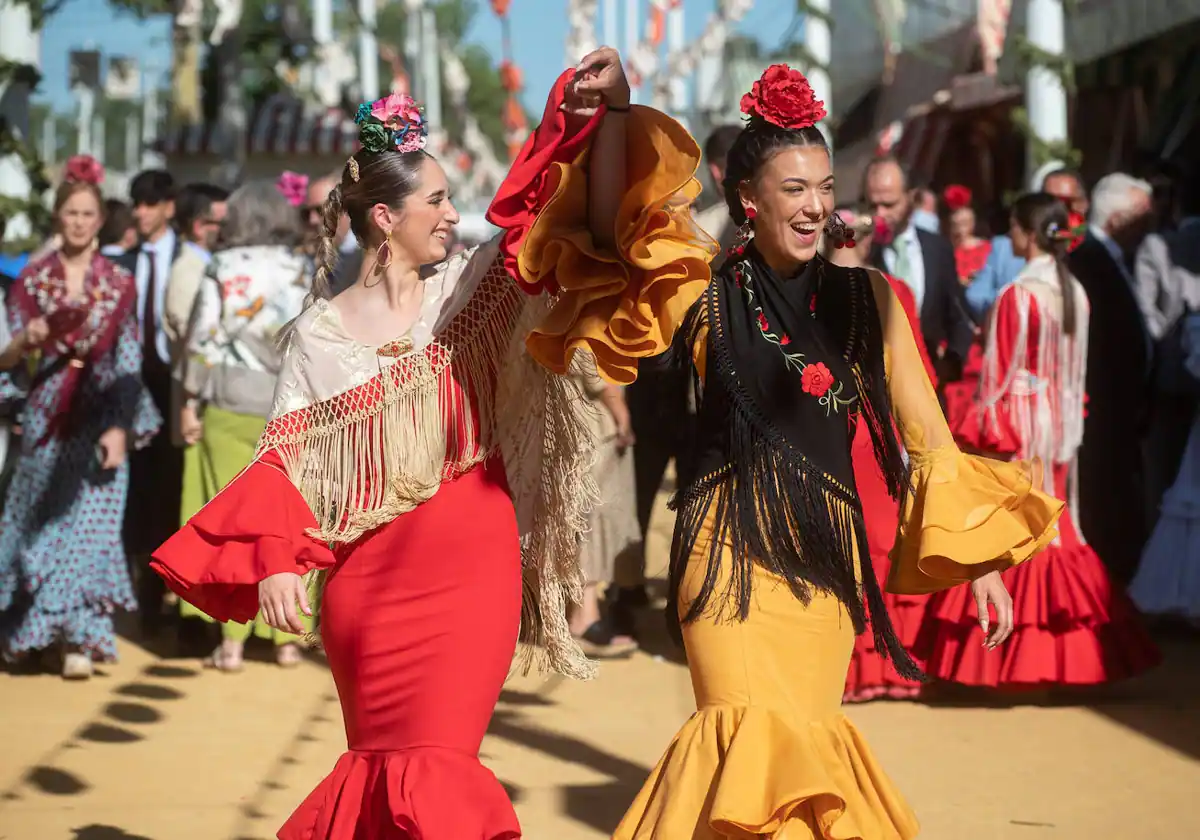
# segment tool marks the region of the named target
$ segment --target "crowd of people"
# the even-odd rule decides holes
[[[5,659],[79,680],[117,653],[113,611],[138,609],[144,633],[176,632],[180,646],[222,672],[239,671],[251,636],[267,639],[284,667],[318,634],[341,699],[349,749],[278,836],[348,840],[363,826],[439,839],[522,836],[505,791],[478,761],[479,745],[515,655],[575,678],[592,676],[595,659],[632,654],[651,597],[644,549],[654,501],[674,460],[676,520],[665,601],[672,631],[686,648],[697,704],[614,834],[616,838],[782,836],[916,837],[916,818],[841,709],[843,702],[915,697],[941,682],[1010,690],[1097,684],[1140,673],[1159,659],[1139,612],[1200,617],[1200,581],[1187,552],[1200,472],[1197,190],[1185,190],[1180,219],[1155,219],[1150,185],[1116,173],[1087,190],[1076,172],[1055,169],[1012,205],[1006,235],[985,235],[967,189],[919,190],[894,156],[867,165],[858,204],[838,204],[821,105],[800,73],[776,64],[742,100],[745,124],[718,128],[702,149],[679,124],[653,109],[632,106],[618,54],[603,48],[557,79],[543,115],[487,212],[500,235],[473,248],[455,240],[456,211],[417,104],[399,94],[358,107],[361,147],[334,176],[245,183],[231,192],[148,170],[131,181],[128,203],[103,198],[96,162],[73,159],[54,198],[55,230],[6,283],[0,386],[9,443],[0,529],[0,641]],[[696,213],[703,157],[718,199]]]

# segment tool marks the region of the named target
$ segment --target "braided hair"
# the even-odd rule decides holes
[[[323,230],[317,249],[311,295],[315,299],[329,299],[332,294],[332,281],[338,258],[337,235],[342,214],[349,217],[351,231],[361,247],[372,248],[378,244],[381,233],[370,224],[369,214],[372,207],[380,203],[397,210],[418,186],[421,165],[432,156],[422,150],[406,151],[391,150],[371,152],[364,149],[357,152],[349,159],[343,169],[340,182],[329,194],[322,207]]]

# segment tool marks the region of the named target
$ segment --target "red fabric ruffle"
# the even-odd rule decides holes
[[[898,503],[891,496],[877,462],[865,421],[860,416],[852,448],[852,456],[856,485],[864,513],[864,521],[871,562],[878,580],[887,581],[891,566],[888,553],[896,537],[898,521]],[[848,702],[863,701],[887,696],[910,697],[917,693],[921,684],[900,676],[890,661],[875,647],[874,634],[868,632],[857,635],[844,689],[844,700]],[[900,642],[911,653],[923,620],[929,597],[922,595],[901,595],[883,592],[884,604]],[[914,296],[904,281],[884,274],[909,320],[916,345],[931,381],[936,386],[936,375],[922,336]]]
[[[529,283],[519,274],[518,259],[522,245],[541,208],[551,196],[552,190],[544,189],[553,163],[571,163],[587,146],[599,126],[605,111],[604,107],[584,123],[560,110],[565,98],[566,87],[576,73],[573,69],[562,73],[551,90],[541,122],[525,143],[499,188],[486,213],[487,221],[504,230],[499,247],[505,268],[527,293],[534,295],[544,291],[554,295],[558,289],[545,287],[542,283]]]
[[[150,566],[176,594],[216,620],[243,622],[252,620],[259,611],[258,583],[273,574],[290,572],[302,575],[316,568],[329,568],[335,563],[332,550],[304,534],[318,524],[306,503],[286,476],[278,456],[271,451],[252,464],[193,517],[183,528],[154,552]]]
[[[1041,554],[1002,573],[1014,603],[1014,634],[996,650],[986,651],[970,587],[961,586],[931,595],[927,615],[914,649],[931,677],[973,686],[1027,688],[1043,685],[1095,685],[1133,676],[1158,664],[1162,657],[1125,593],[1112,585],[1096,552],[1085,544],[1049,547]]]
[[[477,758],[451,749],[433,747],[391,752],[345,752],[330,775],[320,783],[279,830],[277,840],[389,840],[403,836],[428,840],[519,840],[522,832],[507,794],[494,775],[480,764]]]

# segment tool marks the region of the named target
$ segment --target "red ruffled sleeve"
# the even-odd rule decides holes
[[[526,141],[488,209],[486,217],[490,223],[504,230],[500,243],[501,258],[510,276],[520,281],[522,289],[530,294],[559,292],[552,282],[531,281],[520,273],[518,261],[522,246],[541,209],[553,193],[553,185],[546,187],[554,163],[570,164],[587,146],[600,124],[605,112],[603,107],[584,123],[561,110],[567,85],[576,71],[567,70],[560,75],[549,95],[542,121]]]
[[[325,545],[306,535],[318,523],[305,502],[284,472],[280,458],[273,452],[267,452],[236,478],[153,554],[150,567],[182,598],[218,621],[250,622],[259,610],[257,583],[271,575],[287,572],[303,575],[313,570],[333,566],[334,553]]]

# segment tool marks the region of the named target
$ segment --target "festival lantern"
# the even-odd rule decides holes
[[[511,30],[508,15],[511,0],[492,0],[491,5],[501,24],[502,44],[502,61],[500,67],[500,79],[507,96],[502,113],[502,123],[505,129],[509,158],[514,159],[518,155],[528,133],[528,124],[518,96],[523,84],[522,74],[512,61]]]

